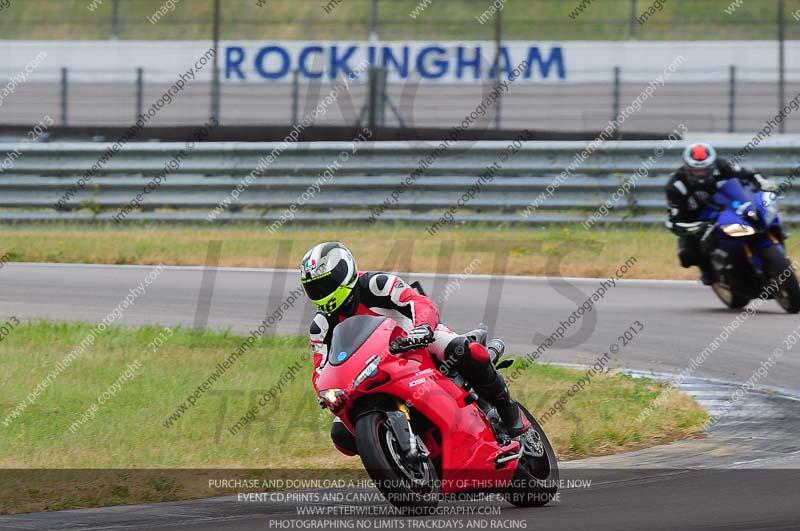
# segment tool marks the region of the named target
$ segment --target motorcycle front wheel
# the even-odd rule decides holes
[[[728,288],[723,286],[720,282],[716,282],[711,285],[712,290],[717,296],[728,308],[735,309],[739,309],[744,307],[748,303],[750,299],[734,292]]]
[[[780,277],[785,278],[779,286],[774,298],[787,313],[796,313],[800,312],[800,285],[791,264],[791,262],[780,250],[777,246],[771,246],[762,251],[761,256],[764,263],[764,269],[770,280],[776,280]]]
[[[434,463],[429,457],[411,462],[402,455],[397,439],[387,423],[385,414],[381,412],[373,412],[360,417],[356,423],[356,442],[359,455],[367,472],[378,488],[390,503],[407,515],[426,514],[432,511],[438,504],[440,492],[440,484]]]

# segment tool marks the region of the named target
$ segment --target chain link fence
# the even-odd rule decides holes
[[[738,82],[738,73],[719,65],[719,73],[731,76],[727,82],[666,84],[624,123],[622,131],[655,133],[672,130],[676,123],[684,123],[692,131],[723,132],[751,132],[760,129],[775,114],[778,95],[777,83]],[[561,84],[520,84],[501,96],[500,102],[477,120],[477,128],[528,129],[562,131],[600,131],[646,88],[646,83],[625,80],[627,72],[608,71],[608,82]],[[26,84],[18,87],[11,101],[0,109],[0,126],[34,123],[45,114],[52,116],[57,125],[84,126],[127,126],[134,122],[143,105],[148,106],[169,88],[167,84],[147,83],[148,69],[130,71],[130,83],[70,83],[71,72],[62,70],[63,82]],[[373,95],[368,78],[353,85],[315,121],[315,125],[375,125],[395,127],[451,127],[459,123],[492,88],[493,84],[424,84],[413,81],[379,84]],[[296,79],[290,84],[223,84],[220,91],[219,116],[223,125],[290,125],[298,123],[332,90],[334,84],[322,80],[301,82]],[[192,83],[151,121],[154,126],[199,125],[212,113],[212,88],[210,83]],[[800,133],[800,120],[793,113],[785,119],[787,133]],[[800,94],[800,83],[793,82],[786,85],[786,95]],[[381,75],[380,69],[373,69],[371,75]]]

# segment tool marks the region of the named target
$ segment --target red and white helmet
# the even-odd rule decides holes
[[[716,168],[717,156],[715,149],[707,143],[693,143],[685,148],[683,155],[684,166],[687,171],[690,180],[698,184],[702,184],[708,180],[713,174]]]

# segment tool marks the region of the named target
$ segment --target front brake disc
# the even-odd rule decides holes
[[[540,457],[544,455],[544,445],[538,432],[531,426],[523,435],[523,453],[533,457]]]

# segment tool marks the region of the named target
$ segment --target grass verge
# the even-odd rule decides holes
[[[318,407],[310,382],[311,362],[301,363],[299,372],[286,376],[306,351],[306,338],[270,336],[258,341],[169,428],[163,423],[245,338],[221,331],[166,330],[152,325],[134,329],[112,327],[98,335],[91,346],[64,369],[16,419],[7,416],[88,333],[95,325],[41,321],[19,325],[0,345],[2,396],[0,403],[0,469],[28,469],[0,474],[0,514],[205,497],[229,491],[210,487],[207,478],[245,474],[247,470],[288,469],[312,471],[318,476],[323,468],[342,476],[343,469],[357,477],[362,473],[359,459],[342,456],[333,448],[328,435],[332,416]],[[641,424],[632,420],[664,389],[663,383],[600,373],[585,389],[569,399],[563,410],[544,425],[561,460],[606,454],[663,443],[698,433],[707,417],[703,409],[686,395],[672,393],[667,403]],[[513,393],[537,415],[541,415],[571,387],[583,372],[567,368],[533,364],[512,385]],[[234,435],[228,429],[282,378],[285,384],[279,393],[258,411],[256,420]],[[93,404],[100,404],[89,419],[70,429]],[[128,368],[139,365],[130,378],[120,380]],[[160,348],[152,347],[158,337],[164,341]],[[113,389],[113,396],[99,399]]]
[[[371,5],[370,0],[326,1],[300,0],[227,0],[221,4],[221,39],[236,40],[292,39],[307,40],[311,34],[316,39],[368,40]],[[740,2],[728,13],[733,0],[695,0],[692,11],[679,2],[663,2],[654,7],[655,2],[639,2],[636,17],[650,10],[645,24],[636,24],[636,37],[645,40],[774,39],[777,10],[774,2]],[[508,2],[502,5],[503,40],[620,40],[629,38],[631,19],[631,0],[606,0],[602,2],[550,0],[533,2]],[[454,0],[426,2],[419,0],[381,2],[377,21],[384,40],[424,39],[489,40],[493,38],[493,17],[478,21],[492,3],[486,0]],[[111,35],[113,2],[100,0],[12,0],[0,18],[0,28],[5,39],[107,39]],[[212,30],[213,4],[207,1],[187,0],[168,3],[163,0],[137,0],[133,2],[118,2],[120,39],[209,39]],[[792,0],[786,7],[787,18],[798,6]],[[795,31],[790,19],[787,25],[788,39],[792,39]],[[162,15],[155,24],[147,20],[161,9]]]
[[[470,271],[477,274],[552,275],[594,277],[611,276],[630,256],[638,259],[625,278],[697,279],[697,269],[682,269],[678,263],[676,237],[663,228],[597,228],[587,232],[581,225],[533,228],[474,225],[456,227],[430,238],[423,228],[405,225],[365,227],[348,224],[333,224],[310,228],[287,228],[273,236],[260,226],[166,228],[159,226],[63,225],[42,224],[5,227],[0,255],[7,253],[12,261],[128,264],[204,265],[211,241],[222,241],[220,266],[297,268],[305,251],[319,241],[338,240],[351,247],[362,270],[380,270],[462,273],[476,258],[480,261]],[[790,255],[797,250],[791,238],[788,244]]]

